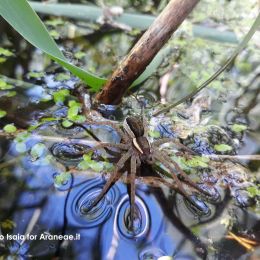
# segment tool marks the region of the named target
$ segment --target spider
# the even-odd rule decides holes
[[[100,202],[100,201],[105,195],[111,187],[120,177],[121,171],[129,160],[130,162],[130,174],[129,178],[130,186],[130,219],[132,224],[135,216],[135,191],[136,189],[135,182],[137,170],[141,165],[141,163],[148,164],[153,166],[156,162],[160,162],[170,173],[175,185],[175,189],[187,199],[196,207],[200,207],[201,206],[196,204],[194,195],[190,193],[190,189],[185,189],[185,187],[181,181],[181,179],[187,184],[205,195],[210,195],[208,192],[202,189],[194,182],[186,174],[175,161],[173,161],[165,151],[159,149],[160,145],[170,142],[174,144],[181,149],[194,155],[194,152],[187,147],[177,141],[170,138],[163,138],[150,143],[147,137],[147,131],[142,118],[137,116],[130,116],[125,119],[122,130],[117,124],[110,121],[106,121],[92,122],[96,125],[106,125],[111,127],[116,130],[121,137],[121,143],[117,144],[109,143],[102,143],[90,149],[96,150],[100,148],[117,148],[121,150],[122,154],[116,165],[114,170],[98,196],[92,202],[88,210],[89,211]],[[156,180],[159,181],[163,184],[167,184],[164,178]]]

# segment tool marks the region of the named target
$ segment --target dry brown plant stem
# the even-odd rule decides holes
[[[122,98],[135,79],[142,73],[152,60],[157,53],[163,46],[171,36],[173,32],[177,30],[177,29],[193,9],[200,0],[171,0],[165,8],[139,40],[130,52],[124,59],[112,75],[99,94],[97,95],[96,99],[97,103],[116,105],[120,103]]]

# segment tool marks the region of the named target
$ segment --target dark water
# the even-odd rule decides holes
[[[139,183],[136,189],[137,218],[134,223],[134,232],[129,227],[129,201],[126,183],[118,181],[109,191],[102,201],[89,212],[88,207],[101,190],[107,178],[87,170],[83,173],[69,174],[63,182],[57,183],[56,178],[58,174],[79,163],[82,159],[81,152],[82,147],[64,144],[59,141],[53,142],[41,140],[45,145],[44,152],[34,159],[29,150],[40,141],[29,137],[26,142],[26,151],[22,153],[17,152],[17,143],[5,137],[0,137],[0,233],[3,237],[0,241],[0,252],[4,259],[52,259],[57,256],[63,259],[109,259],[130,260],[137,259],[148,260],[157,259],[162,256],[171,256],[175,259],[248,259],[252,253],[235,241],[227,238],[228,231],[247,236],[259,242],[260,232],[259,210],[255,209],[255,200],[249,198],[244,189],[238,189],[239,176],[227,176],[222,178],[231,186],[230,190],[212,186],[219,199],[214,201],[196,198],[197,205],[201,205],[202,213],[177,193],[164,187],[158,188]],[[72,89],[76,81],[73,77],[62,83],[55,81],[53,74],[61,71],[50,64],[50,71],[41,79],[27,79],[34,87],[16,87],[17,95],[11,98],[1,97],[0,108],[8,111],[8,116],[0,120],[1,127],[8,123],[14,122],[17,127],[23,130],[43,117],[52,117],[66,115],[66,107],[48,102],[40,102],[41,98],[50,90],[63,88]],[[232,107],[240,102],[238,98],[218,109],[228,116],[221,119],[227,123],[251,120],[255,121],[255,129],[258,129],[257,117],[248,118],[247,114],[251,103],[256,101],[251,98],[254,88],[247,92],[249,102],[246,113],[235,113]],[[43,135],[68,137],[67,136],[81,137],[82,128],[63,129],[59,122],[47,122],[38,128],[35,133]],[[239,136],[244,144],[239,154],[259,154],[259,135],[247,135]],[[16,63],[9,61],[8,66],[0,68],[2,73],[10,77],[17,77],[17,67],[21,66],[25,76],[28,70],[28,64],[23,57]],[[212,154],[212,147],[199,136],[191,140],[195,152],[206,154]],[[113,130],[103,127],[95,130],[102,140],[119,142],[118,136]],[[170,131],[166,124],[157,124],[162,137],[175,137],[175,133]],[[243,162],[253,171],[259,170],[259,163]],[[52,239],[51,235],[62,235],[63,239]],[[212,178],[206,172],[203,180]],[[66,235],[72,235],[74,240],[68,240]],[[218,139],[219,135],[212,135],[214,139]],[[124,117],[124,110],[118,117]],[[20,236],[32,235],[26,239]],[[50,235],[46,240],[41,237]],[[148,168],[146,175],[151,175]],[[34,54],[28,51],[28,56]],[[19,237],[11,237],[12,234]]]

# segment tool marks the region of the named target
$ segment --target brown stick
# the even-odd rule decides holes
[[[197,4],[199,0],[171,0],[160,15],[156,19],[153,23],[140,39],[114,72],[100,93],[97,95],[96,100],[99,103],[116,105],[120,103],[123,96],[134,80],[142,73],[152,60],[157,53],[171,36],[172,34],[180,25]]]

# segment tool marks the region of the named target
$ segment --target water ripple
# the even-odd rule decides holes
[[[78,187],[73,187],[73,194],[71,193],[69,198],[71,207],[69,208],[69,212],[67,212],[67,216],[68,216],[70,220],[75,226],[88,228],[97,226],[103,223],[112,215],[113,207],[119,196],[119,192],[116,186],[113,186],[100,202],[94,207],[90,210],[88,210],[91,204],[101,191],[104,184],[104,182],[99,179],[97,180],[95,179],[84,183]]]
[[[134,238],[132,237],[138,238],[142,237],[148,232],[150,224],[148,211],[146,206],[142,199],[136,196],[135,204],[136,214],[133,225],[133,229],[131,229],[130,213],[130,209],[129,196],[125,195],[118,204],[117,209],[115,216],[115,219],[117,219],[117,223],[118,231],[119,229],[121,235],[126,238]]]

